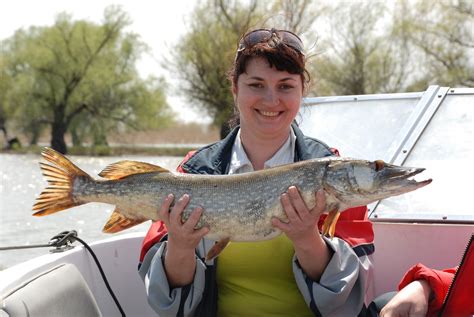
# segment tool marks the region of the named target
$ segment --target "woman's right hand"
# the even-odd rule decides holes
[[[170,194],[165,199],[159,210],[159,217],[165,224],[168,230],[168,243],[177,248],[184,251],[194,250],[204,235],[208,233],[209,228],[205,227],[196,230],[195,228],[204,210],[200,207],[195,208],[185,223],[183,223],[182,218],[183,213],[190,200],[190,196],[186,194],[181,197],[172,208],[170,213],[170,207],[174,199],[174,195]]]
[[[201,239],[209,232],[209,228],[203,227],[199,229],[195,229],[204,209],[200,207],[195,208],[187,220],[184,224],[181,217],[190,200],[189,194],[183,195],[169,211],[174,198],[173,194],[169,194],[165,199],[159,210],[158,215],[160,219],[164,222],[168,230],[168,237],[167,248],[165,256],[165,269],[169,284],[171,288],[185,286],[193,281],[196,265],[195,250]]]

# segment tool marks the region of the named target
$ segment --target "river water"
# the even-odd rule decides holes
[[[111,235],[102,233],[102,228],[115,206],[99,203],[93,203],[76,207],[44,217],[32,217],[32,207],[36,198],[46,185],[38,164],[41,160],[40,155],[6,154],[0,154],[0,247],[23,245],[47,244],[52,237],[65,230],[76,230],[79,237],[89,243],[94,241],[111,237]],[[96,157],[70,156],[73,162],[86,172],[95,177],[104,168],[109,164],[123,159],[147,162],[173,170],[183,158],[177,157],[130,156],[122,157]],[[0,251],[0,270],[11,266],[40,255],[47,254],[50,248],[40,248],[8,251]],[[148,229],[150,222],[146,222],[115,235],[131,232],[144,231]]]

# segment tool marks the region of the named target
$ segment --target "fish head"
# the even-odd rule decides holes
[[[386,163],[381,160],[371,161],[346,159],[348,160],[337,160],[329,164],[325,179],[325,188],[326,192],[333,196],[333,200],[338,202],[340,211],[347,208],[366,205],[379,200],[413,191],[431,183],[432,179],[420,181],[413,179],[414,176],[424,171],[424,168],[416,168],[400,166]]]

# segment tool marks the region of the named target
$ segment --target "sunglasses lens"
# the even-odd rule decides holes
[[[267,41],[271,38],[271,33],[269,30],[263,29],[259,29],[261,30],[256,30],[249,33],[242,38],[239,44],[238,52],[242,51],[247,48],[251,47],[259,43]]]
[[[281,31],[264,29],[260,29],[251,32],[244,36],[239,43],[238,52],[240,52],[259,43],[266,42],[272,38],[274,32],[280,39],[283,44],[290,46],[299,52],[303,54],[303,45],[301,39],[295,34],[291,32],[282,30]]]
[[[249,33],[247,37],[245,39],[246,42],[252,45],[254,45],[261,42],[268,41],[271,37],[271,32],[267,30],[260,30],[253,32]]]
[[[279,34],[282,39],[282,42],[289,46],[293,47],[295,49],[301,53],[303,52],[303,45],[301,39],[296,35],[290,32],[286,31],[280,31]]]

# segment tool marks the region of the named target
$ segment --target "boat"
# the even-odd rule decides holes
[[[372,298],[396,289],[403,274],[413,265],[420,262],[432,268],[442,269],[458,265],[469,240],[474,233],[474,213],[469,201],[472,189],[474,151],[473,139],[474,88],[454,88],[434,85],[421,92],[305,98],[298,118],[299,124],[304,133],[322,140],[339,150],[345,156],[375,160],[379,159],[399,165],[426,167],[424,175],[434,179],[433,184],[415,192],[377,202],[368,206],[375,233],[374,273],[368,297]],[[125,233],[88,244],[80,239],[74,231],[59,232],[48,244],[53,252],[0,271],[0,315],[21,316],[31,315],[144,316],[156,315],[148,304],[145,288],[137,272],[140,247],[146,232]]]

